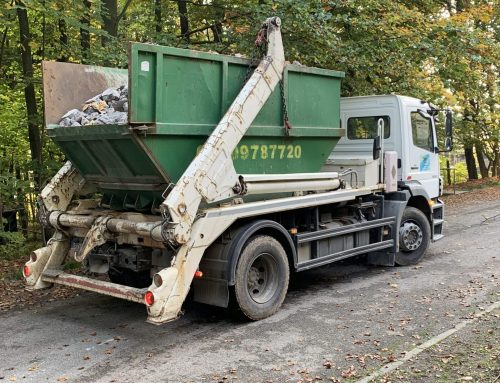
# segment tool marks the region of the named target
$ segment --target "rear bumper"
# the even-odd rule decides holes
[[[144,303],[144,295],[147,291],[147,288],[140,289],[108,282],[75,275],[66,273],[60,270],[52,269],[47,269],[42,274],[42,281],[50,283],[54,283],[82,289],[99,293],[119,298],[138,303]]]

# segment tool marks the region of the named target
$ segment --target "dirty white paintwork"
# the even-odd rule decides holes
[[[411,121],[411,112],[415,112],[420,109],[424,111],[431,109],[429,105],[416,98],[396,95],[385,95],[381,96],[370,96],[341,98],[341,119],[342,127],[347,127],[348,119],[352,117],[377,116],[390,116],[390,136],[383,140],[384,151],[396,151],[401,162],[401,166],[398,170],[398,181],[414,182],[423,186],[430,198],[439,197],[439,160],[437,150],[424,150],[413,144]],[[346,136],[342,137],[330,156],[329,161],[340,161],[348,159],[363,159],[370,162],[372,155],[373,139],[348,139],[346,130]],[[433,143],[437,142],[434,124],[433,120]]]

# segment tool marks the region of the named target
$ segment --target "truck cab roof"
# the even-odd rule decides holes
[[[358,109],[361,107],[376,107],[393,105],[397,104],[404,105],[416,105],[414,104],[429,106],[429,105],[426,101],[416,98],[407,96],[388,94],[390,95],[372,95],[364,96],[342,97],[341,100],[341,109],[344,110],[352,109],[353,108]]]

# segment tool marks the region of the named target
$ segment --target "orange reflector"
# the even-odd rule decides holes
[[[144,300],[147,305],[149,306],[153,305],[154,301],[154,295],[151,291],[147,291],[144,296]]]
[[[27,265],[25,265],[23,269],[23,273],[25,277],[29,277],[31,273],[30,271],[30,267]]]
[[[198,271],[195,272],[194,277],[197,278],[202,278],[203,276],[203,272],[198,270]]]
[[[289,230],[290,234],[295,235],[298,233],[298,229],[296,228],[292,228]]]

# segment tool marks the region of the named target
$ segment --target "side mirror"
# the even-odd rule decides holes
[[[452,118],[452,112],[449,110],[446,111],[445,126],[445,150],[447,151],[451,151],[453,147],[453,139]]]
[[[452,112],[449,110],[446,111],[445,127],[445,131],[446,137],[452,137]]]
[[[378,134],[373,140],[373,160],[376,160],[380,158],[381,146],[381,138]]]
[[[446,136],[444,145],[445,147],[445,151],[448,152],[452,150],[453,146],[452,137],[447,137]]]

